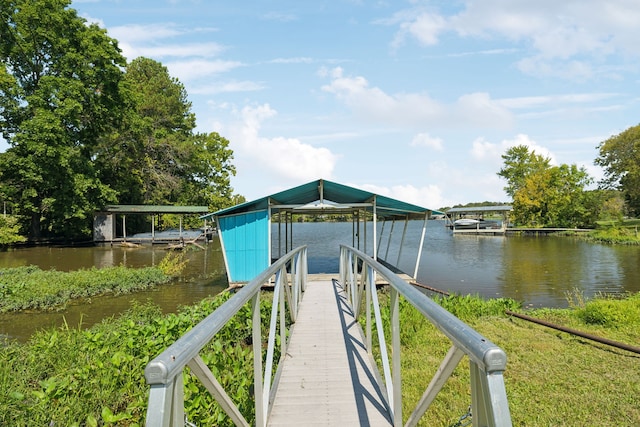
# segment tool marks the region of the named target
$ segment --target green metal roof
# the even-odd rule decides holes
[[[512,206],[508,205],[497,205],[495,206],[486,206],[466,207],[462,207],[447,209],[446,213],[472,213],[479,212],[477,213],[484,212],[500,212],[511,211],[513,210]]]
[[[158,214],[162,213],[167,214],[200,214],[208,212],[208,206],[183,206],[161,205],[107,205],[102,212],[125,214]]]
[[[422,218],[429,213],[441,214],[440,212],[348,186],[321,179],[258,199],[205,215],[201,218],[209,218],[213,216],[223,216],[232,215],[271,208],[273,213],[283,210],[301,214],[321,214],[348,213],[358,209],[373,211],[374,202],[376,209],[376,215],[381,218],[400,217]]]

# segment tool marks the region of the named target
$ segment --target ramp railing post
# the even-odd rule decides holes
[[[261,392],[263,389],[262,377],[263,373],[262,368],[262,350],[261,327],[260,304],[260,292],[256,292],[251,302],[252,316],[252,334],[254,361],[254,384],[255,406],[255,420],[256,426],[266,426],[266,419],[263,401],[261,398]]]
[[[272,382],[274,350],[276,343],[276,331],[279,323],[280,331],[280,349],[281,357],[278,363],[278,368],[288,346],[287,335],[285,302],[288,303],[292,321],[295,320],[300,301],[307,282],[306,246],[302,246],[285,255],[243,287],[210,315],[187,332],[148,364],[145,369],[145,377],[150,388],[146,420],[146,425],[165,427],[185,426],[183,370],[189,365],[191,375],[197,378],[218,403],[220,408],[228,415],[236,426],[249,426],[248,422],[214,376],[209,368],[198,354],[245,304],[250,303],[251,313],[255,408],[255,425],[265,427],[269,412],[271,392],[277,385],[278,374]],[[266,359],[263,364],[262,343],[262,323],[260,305],[260,290],[265,283],[269,283],[275,275],[275,284],[267,342]],[[287,276],[287,266],[289,266],[292,276]]]
[[[400,337],[400,330],[399,293],[393,287],[390,294],[390,319],[391,323],[392,349],[392,375],[393,397],[392,404],[394,425],[402,425],[402,401],[401,378]]]
[[[375,321],[388,408],[390,408],[394,426],[402,426],[400,311],[399,299],[401,295],[422,314],[441,332],[452,342],[452,346],[406,423],[407,427],[415,426],[433,401],[464,356],[468,357],[470,365],[470,377],[472,420],[474,426],[507,427],[512,426],[503,376],[506,365],[506,355],[503,350],[484,337],[384,266],[360,250],[341,244],[340,278],[347,281],[344,288],[353,289],[354,283],[359,290],[362,284],[365,295],[365,336],[367,351],[372,354],[372,328]],[[386,280],[390,286],[390,306],[391,364],[388,356],[383,323],[376,288],[376,278],[378,274]],[[354,309],[362,297],[356,296],[351,298]],[[362,295],[358,292],[350,291],[354,294]]]

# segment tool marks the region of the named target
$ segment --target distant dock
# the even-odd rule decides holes
[[[171,244],[189,242],[194,242],[200,240],[210,240],[215,234],[215,229],[207,225],[208,220],[204,219],[202,228],[195,230],[184,230],[183,225],[183,215],[196,215],[200,217],[208,211],[208,206],[172,206],[150,205],[108,205],[101,211],[94,213],[93,239],[94,243],[124,243]],[[133,215],[146,217],[151,230],[147,233],[128,233],[126,223],[126,218]],[[162,215],[176,215],[180,216],[178,228],[173,229],[157,230]]]
[[[568,228],[538,228],[516,227],[502,227],[495,229],[457,229],[449,225],[446,226],[452,230],[454,235],[474,235],[497,236],[503,235],[506,236],[545,236],[558,233],[583,233],[592,231],[588,229]]]

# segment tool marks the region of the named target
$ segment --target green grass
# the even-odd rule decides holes
[[[469,324],[490,340],[505,350],[509,359],[504,379],[514,426],[634,426],[640,419],[640,408],[636,402],[640,392],[640,355],[600,344],[505,315],[503,308],[515,311],[514,304],[503,300],[483,300],[477,297],[455,296],[438,299],[443,306],[451,308]],[[401,304],[401,324],[403,395],[403,416],[407,419],[433,376],[451,344],[447,339],[407,302]],[[531,316],[633,345],[640,343],[640,295],[634,295],[624,300],[595,300],[586,302],[582,308],[555,310],[544,309],[526,312]],[[451,426],[465,413],[470,403],[469,364],[465,357],[418,425],[425,426]],[[612,319],[603,322],[599,319]]]
[[[611,244],[632,245],[640,245],[640,235],[639,231],[640,225],[640,219],[626,219],[621,221],[598,221],[596,229],[583,236],[588,240],[596,242]]]

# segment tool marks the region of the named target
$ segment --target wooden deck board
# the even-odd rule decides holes
[[[390,426],[389,412],[376,381],[370,359],[364,348],[362,334],[355,321],[341,289],[329,277],[310,281],[299,309],[298,319],[294,327],[271,413],[268,420],[268,426],[324,426],[333,425]]]

